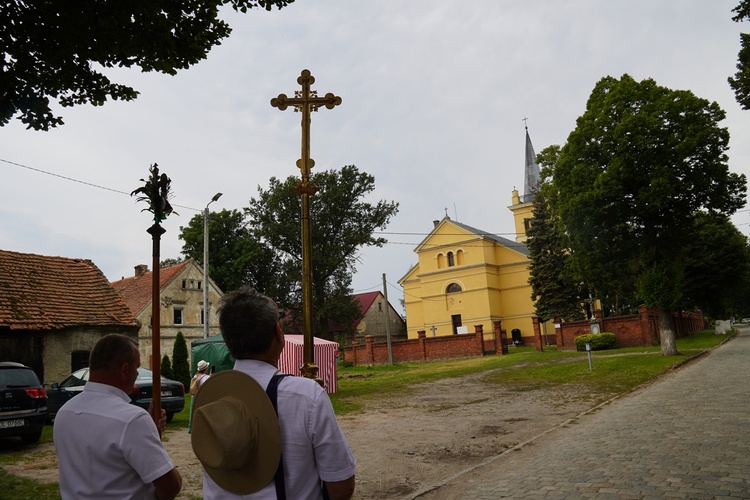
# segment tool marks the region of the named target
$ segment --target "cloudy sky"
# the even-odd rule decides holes
[[[313,89],[342,97],[342,106],[313,114],[311,155],[320,171],[353,164],[377,179],[373,199],[398,200],[401,209],[386,230],[387,246],[362,251],[354,285],[356,293],[382,288],[382,272],[388,276],[390,300],[396,305],[401,295],[397,282],[416,261],[414,246],[430,231],[433,221],[447,215],[466,224],[514,239],[510,206],[512,188],[523,189],[524,117],[537,152],[550,144],[564,144],[598,79],[627,73],[639,80],[650,77],[664,87],[692,90],[697,96],[718,102],[727,113],[732,171],[750,174],[750,112],[741,110],[725,80],[734,73],[740,32],[750,26],[731,22],[731,10],[739,0],[525,0],[409,0],[299,0],[281,11],[224,12],[234,32],[200,64],[174,77],[130,71],[112,71],[112,79],[130,84],[142,93],[137,101],[63,110],[65,125],[48,133],[26,130],[18,119],[0,129],[0,249],[92,259],[111,281],[132,275],[134,265],[151,262],[150,217],[130,195],[155,161],[172,180],[179,217],[169,217],[162,243],[162,258],[180,256],[179,230],[219,192],[225,193],[210,209],[241,209],[273,175],[282,178],[300,173],[294,163],[300,155],[300,115],[270,107],[270,99],[281,93],[293,95],[301,69],[309,68],[316,80]],[[743,211],[733,218],[744,235],[750,233],[750,213]]]

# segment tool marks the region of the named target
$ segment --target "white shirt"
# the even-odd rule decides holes
[[[130,399],[122,390],[106,384],[88,382],[81,393],[64,404],[55,416],[53,437],[59,464],[59,482],[62,499],[154,499],[155,495],[154,481],[175,467],[160,440],[157,428],[147,411],[130,403]]]
[[[285,489],[287,498],[296,500],[321,499],[320,480],[331,482],[344,481],[355,474],[355,459],[338,424],[328,395],[318,383],[310,379],[292,376],[283,378],[278,387],[277,400],[285,480]],[[220,488],[204,471],[203,480],[203,500],[234,499],[276,499],[276,491],[273,478],[267,486],[255,493],[247,495],[235,495]],[[234,369],[247,373],[257,381],[264,389],[277,371],[271,364],[255,360],[237,360]]]

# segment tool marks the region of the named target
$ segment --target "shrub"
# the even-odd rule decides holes
[[[161,365],[160,364],[161,371],[161,375],[169,379],[173,379],[174,377],[170,359],[166,353],[162,358]]]
[[[597,334],[586,334],[575,337],[574,341],[577,349],[577,351],[586,351],[586,344],[591,344],[591,350],[603,350],[615,348],[616,344],[616,337],[614,333],[608,332],[604,332]]]
[[[185,387],[189,387],[191,377],[188,359],[188,353],[186,340],[182,332],[178,330],[173,348],[172,367],[175,380],[182,382]]]

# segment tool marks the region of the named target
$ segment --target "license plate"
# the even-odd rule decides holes
[[[172,392],[167,390],[168,391],[161,391],[161,396],[164,397],[169,397],[173,394],[170,393]]]
[[[8,428],[23,427],[24,425],[24,420],[22,419],[18,419],[14,420],[0,421],[0,429],[4,428]]]

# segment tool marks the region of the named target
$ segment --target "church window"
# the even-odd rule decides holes
[[[462,250],[458,250],[456,253],[456,264],[459,265],[463,265],[465,264],[464,259],[464,253]]]
[[[438,269],[445,267],[445,257],[441,252],[437,257],[437,265]]]
[[[454,293],[461,292],[462,290],[461,286],[459,284],[455,283],[451,283],[446,289],[446,293]]]
[[[453,267],[455,264],[454,256],[453,252],[448,252],[447,255],[448,267]]]

